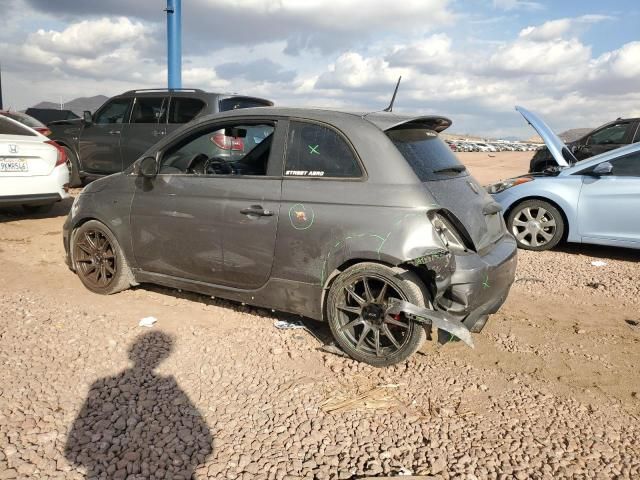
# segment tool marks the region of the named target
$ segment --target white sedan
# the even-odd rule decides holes
[[[69,172],[67,164],[67,158],[64,150],[55,143],[33,129],[5,116],[0,115],[0,207],[22,205],[28,212],[45,211],[51,208],[54,203],[68,197],[69,179]]]

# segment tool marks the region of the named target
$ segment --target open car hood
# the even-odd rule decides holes
[[[575,163],[577,159],[566,145],[540,117],[524,108],[520,106],[514,107],[537,132],[545,143],[549,151],[560,166],[566,167],[570,166],[570,163]]]
[[[404,126],[408,128],[424,128],[437,132],[441,132],[448,128],[453,123],[450,119],[440,116],[411,116],[399,115],[389,112],[374,112],[363,115],[364,118],[375,125],[383,131],[385,131]]]

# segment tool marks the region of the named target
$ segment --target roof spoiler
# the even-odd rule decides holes
[[[362,117],[374,124],[383,131],[387,131],[397,129],[423,128],[435,131],[439,133],[447,129],[452,125],[452,121],[448,118],[441,116],[420,116],[416,117],[402,116],[384,112],[373,112]]]

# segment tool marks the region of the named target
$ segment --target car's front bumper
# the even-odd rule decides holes
[[[517,250],[515,238],[506,233],[503,238],[497,242],[489,252],[483,255],[473,254],[455,255],[455,269],[452,273],[448,287],[436,298],[436,307],[461,320],[468,329],[473,332],[480,332],[485,324],[489,314],[496,313],[505,301],[515,278],[517,262]]]

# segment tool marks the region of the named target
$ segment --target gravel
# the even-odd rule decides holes
[[[617,404],[592,405],[555,392],[528,375],[519,375],[503,386],[492,372],[457,358],[456,352],[467,352],[456,345],[413,357],[407,364],[381,370],[318,351],[318,341],[306,333],[273,329],[273,317],[248,309],[212,304],[198,305],[214,314],[224,311],[230,324],[225,331],[215,324],[184,323],[146,330],[111,313],[95,314],[69,301],[43,302],[40,295],[27,291],[0,294],[0,360],[4,373],[0,385],[0,478],[127,478],[240,478],[244,479],[325,478],[352,478],[410,472],[443,478],[536,477],[572,477],[633,478],[640,475],[640,424]],[[383,385],[391,392],[370,408],[362,402],[344,410],[326,413],[321,406],[333,398],[351,398]],[[134,301],[144,290],[121,295],[120,301]],[[177,308],[190,300],[176,298]]]
[[[455,342],[439,347],[429,344],[405,364],[380,370],[320,350],[327,327],[307,322],[312,331],[275,329],[273,322],[286,316],[189,293],[142,287],[105,298],[87,292],[63,264],[60,231],[67,205],[46,216],[24,218],[16,212],[0,218],[0,460],[0,478],[95,479],[205,479],[344,479],[412,473],[440,479],[531,478],[640,478],[640,326],[640,256],[635,252],[581,246],[550,252],[520,252],[517,280],[504,307],[475,338],[475,350]],[[138,327],[139,319],[150,316],[159,319],[152,328]],[[593,260],[605,260],[606,266],[591,266]]]

